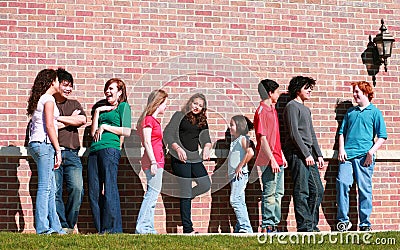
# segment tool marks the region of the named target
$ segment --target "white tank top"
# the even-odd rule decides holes
[[[38,102],[37,107],[33,114],[31,121],[30,127],[30,131],[29,142],[37,141],[38,142],[42,142],[46,141],[46,142],[50,143],[50,141],[46,128],[44,112],[44,106],[46,102],[50,101],[54,103],[54,124],[56,132],[57,134],[58,132],[57,120],[59,116],[59,111],[55,102],[55,100],[53,96],[49,94],[45,94],[40,97],[40,98]]]

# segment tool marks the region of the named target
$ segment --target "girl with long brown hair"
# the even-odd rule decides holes
[[[56,105],[53,95],[59,91],[59,83],[57,79],[56,71],[52,69],[44,69],[38,73],[34,81],[28,103],[27,113],[31,118],[29,133],[29,141],[28,150],[37,164],[38,180],[38,186],[36,199],[35,222],[35,229],[38,234],[53,234],[51,233],[66,234],[62,229],[56,210],[55,195],[56,188],[54,170],[60,166],[61,162],[61,151],[57,136],[57,119],[59,115],[59,111]]]
[[[191,199],[206,192],[210,189],[211,185],[210,179],[206,170],[203,164],[203,160],[209,160],[210,154],[210,150],[212,145],[209,133],[206,113],[207,109],[207,104],[205,96],[199,92],[191,96],[182,110],[175,113],[166,127],[164,133],[164,139],[169,148],[173,173],[178,177],[178,181],[180,185],[180,210],[183,229],[183,233],[196,233],[193,228],[193,224],[191,218]],[[195,181],[197,185],[192,188],[192,181]],[[202,150],[201,156],[199,148],[203,149]]]
[[[143,145],[145,149],[141,162],[143,171],[146,175],[147,181],[147,189],[138,216],[135,232],[139,234],[157,234],[157,232],[154,228],[154,212],[158,196],[161,190],[164,165],[163,136],[159,117],[163,115],[166,109],[168,94],[162,89],[152,91],[148,98],[147,105],[139,119],[137,125],[137,129]]]

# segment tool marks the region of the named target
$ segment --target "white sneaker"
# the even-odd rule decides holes
[[[64,231],[68,234],[74,234],[74,231],[76,231],[72,228],[63,228]]]
[[[352,224],[349,220],[348,222],[339,222],[337,225],[337,227],[338,231],[343,232],[347,232],[350,228],[351,230]]]

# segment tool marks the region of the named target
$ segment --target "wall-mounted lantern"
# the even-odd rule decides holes
[[[385,72],[387,72],[387,58],[391,56],[393,43],[395,40],[393,36],[388,32],[386,26],[384,25],[384,21],[382,18],[381,22],[381,26],[380,29],[381,33],[377,34],[373,40],[373,41],[378,52],[379,58],[373,63],[380,66],[383,62],[384,66]]]

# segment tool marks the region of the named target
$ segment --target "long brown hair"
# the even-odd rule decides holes
[[[118,99],[118,104],[120,104],[122,102],[127,102],[126,86],[124,82],[121,79],[117,78],[111,78],[105,83],[104,90],[104,94],[108,88],[111,84],[115,82],[117,85],[118,90],[122,92],[122,93]]]
[[[38,102],[41,96],[51,87],[53,82],[57,79],[57,74],[55,70],[51,69],[42,69],[37,75],[32,86],[30,96],[28,100],[27,115],[30,116],[33,114],[37,107]]]
[[[141,129],[141,124],[145,117],[151,115],[155,114],[154,113],[161,104],[165,101],[168,96],[167,92],[161,89],[159,89],[151,92],[148,98],[146,107],[145,108],[138,120],[137,125],[137,130]]]
[[[231,118],[235,123],[236,125],[236,131],[237,131],[239,135],[247,135],[250,130],[254,129],[254,125],[251,121],[250,119],[243,115],[236,115]]]
[[[207,125],[207,118],[206,114],[207,108],[207,103],[206,98],[203,94],[199,93],[196,93],[190,97],[188,101],[182,109],[182,111],[188,119],[192,125],[196,125],[200,128],[201,128]],[[191,110],[191,105],[194,101],[197,98],[202,99],[204,103],[204,105],[200,113],[195,115]]]

